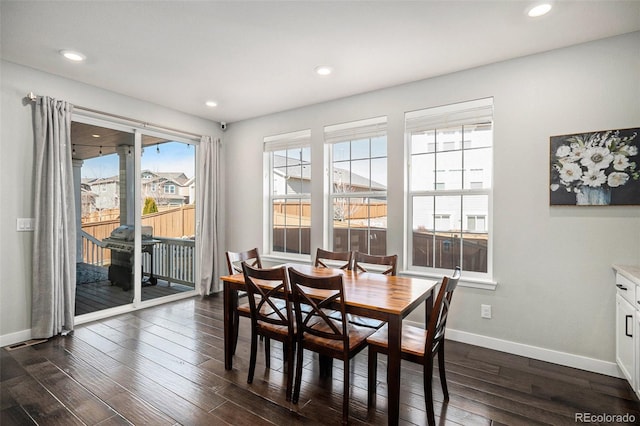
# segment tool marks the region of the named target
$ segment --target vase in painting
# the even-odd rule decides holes
[[[607,187],[595,187],[583,186],[580,190],[580,192],[576,193],[576,205],[609,205],[611,200],[611,189]]]

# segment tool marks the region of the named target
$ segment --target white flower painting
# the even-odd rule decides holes
[[[640,205],[640,171],[638,167],[638,148],[640,128],[611,130],[551,137],[550,168],[550,205],[607,205],[611,204],[628,205]]]

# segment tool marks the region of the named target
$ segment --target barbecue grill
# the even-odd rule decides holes
[[[134,247],[135,229],[134,225],[121,225],[112,231],[110,237],[104,239],[105,247],[111,250],[111,263],[108,269],[108,278],[112,285],[116,285],[120,287],[124,290],[129,290],[133,281]],[[154,275],[153,270],[153,246],[161,241],[152,238],[153,228],[150,226],[141,226],[141,251],[150,255],[150,272],[148,280],[142,282],[143,286],[157,285],[157,279]]]

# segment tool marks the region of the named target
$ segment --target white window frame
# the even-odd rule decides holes
[[[287,194],[274,194],[273,181],[274,183],[274,170],[273,153],[279,151],[293,149],[310,148],[311,144],[311,132],[309,128],[305,130],[297,131],[269,136],[264,138],[263,153],[264,158],[263,162],[264,172],[263,189],[264,197],[263,242],[264,240],[263,252],[268,255],[278,258],[286,258],[307,260],[311,258],[312,254],[311,252],[312,248],[310,243],[309,254],[277,251],[272,250],[274,246],[273,231],[274,227],[273,208],[274,199],[292,200],[291,199],[307,201],[311,210],[311,193]],[[310,158],[308,167],[312,168],[312,159]]]
[[[493,132],[493,98],[485,98],[476,100],[414,111],[405,113],[405,134],[408,164],[406,171],[406,201],[405,258],[405,270],[420,274],[435,276],[445,275],[452,272],[441,268],[419,266],[413,265],[413,201],[415,197],[425,196],[468,195],[486,195],[488,199],[488,210],[485,218],[488,236],[487,249],[487,272],[465,271],[463,265],[463,274],[466,280],[478,282],[482,286],[487,283],[489,287],[494,287],[493,274],[493,231],[492,227],[493,209],[493,161],[494,149],[493,134],[491,138],[491,159],[486,167],[489,171],[491,184],[485,188],[465,188],[457,190],[446,189],[440,190],[435,188],[431,190],[411,190],[411,165],[412,161],[411,140],[412,133],[448,128],[460,125],[468,125],[484,123],[491,123]],[[462,149],[467,149],[468,141],[463,140]],[[466,212],[462,211],[461,219],[466,218]]]
[[[387,139],[387,116],[383,116],[327,126],[324,127],[325,152],[327,156],[326,162],[328,174],[327,181],[328,187],[325,193],[327,197],[326,226],[328,237],[328,243],[331,250],[334,250],[334,216],[333,211],[335,198],[341,198],[352,199],[361,198],[368,199],[383,198],[388,202],[387,191],[366,191],[350,193],[337,193],[333,190],[335,189],[333,162],[333,148],[335,144],[345,142],[367,139],[371,139],[383,136]],[[367,231],[368,241],[366,242],[367,252],[370,252],[371,226],[367,226]],[[388,166],[388,138],[387,141],[387,155],[386,157]],[[385,184],[388,188],[388,176]],[[347,242],[347,246],[351,247],[351,242]],[[372,160],[371,156],[366,159]]]

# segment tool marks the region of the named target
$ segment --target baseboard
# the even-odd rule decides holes
[[[30,329],[24,330],[0,336],[0,347],[3,347],[15,344],[21,342],[29,340],[32,338]]]
[[[504,340],[475,334],[447,328],[446,337],[452,340],[475,345],[483,347],[556,364],[620,378],[624,378],[618,368],[616,363],[600,360],[582,356],[524,344]]]
[[[574,368],[619,378],[624,378],[616,363],[600,360],[578,355],[524,344],[467,332],[453,329],[447,327],[446,334],[446,338],[451,340],[495,350]],[[424,325],[420,323],[415,323],[416,326],[424,327]]]

